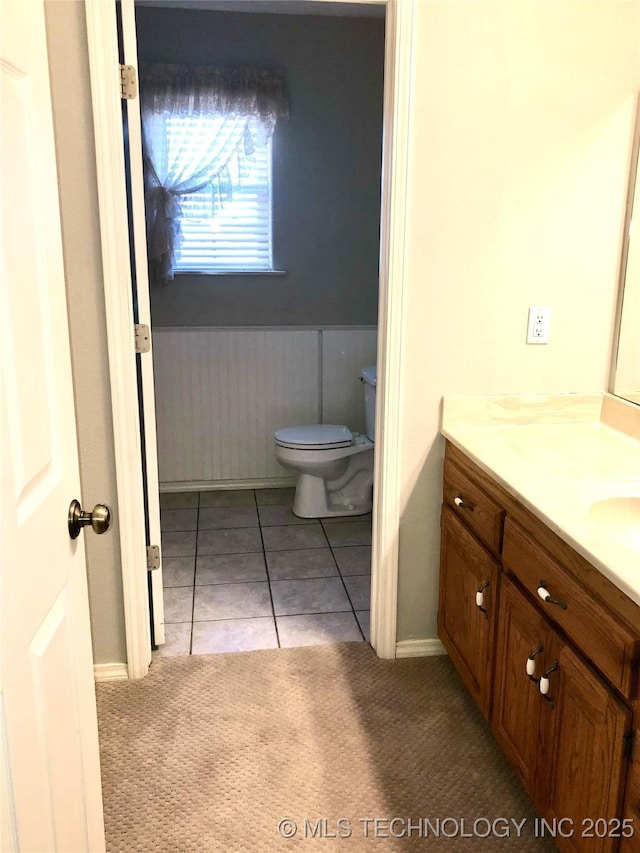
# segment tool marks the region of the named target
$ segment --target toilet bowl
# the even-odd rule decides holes
[[[354,434],[344,425],[315,424],[284,428],[275,433],[275,457],[281,465],[296,472],[298,476],[292,513],[303,518],[310,518],[359,515],[368,513],[372,509],[375,396],[376,367],[362,370],[361,378],[365,385],[367,435]]]

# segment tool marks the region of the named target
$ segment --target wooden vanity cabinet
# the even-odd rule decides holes
[[[445,463],[439,608],[439,635],[469,690],[490,721],[495,736],[518,773],[541,816],[550,821],[564,819],[572,820],[573,836],[554,839],[559,850],[574,853],[637,853],[640,849],[640,744],[635,744],[636,760],[629,760],[630,735],[640,726],[637,696],[640,637],[640,608],[453,446],[448,443]],[[473,587],[488,580],[490,596],[482,600],[488,613],[474,612]],[[633,819],[634,837],[624,839],[617,819]],[[483,509],[477,514],[458,505],[456,498]],[[544,677],[546,692],[540,691],[540,679]]]
[[[490,709],[500,568],[499,561],[505,511],[459,464],[447,459],[444,466],[443,510],[441,518],[441,574],[438,615],[439,635],[466,685],[485,717],[489,717]]]
[[[559,646],[551,665],[557,661],[557,669],[550,676],[549,700],[542,713],[541,757],[542,763],[537,772],[537,781],[544,793],[542,812],[550,820],[570,817],[575,833],[574,837],[557,839],[556,843],[561,851],[586,851],[590,853],[612,853],[618,849],[620,828],[615,820],[622,815],[624,786],[627,767],[625,752],[625,735],[629,732],[631,713],[606,684],[580,657],[572,647],[558,639]],[[598,837],[598,819],[606,821],[606,837]]]
[[[595,666],[624,696],[631,698],[637,682],[637,641],[633,629],[625,624],[618,614],[568,572],[537,540],[536,536],[524,529],[522,525],[508,518],[505,524],[504,545],[502,557],[502,568],[512,573],[552,623],[558,627]],[[549,592],[549,600],[543,603],[538,591],[542,587]]]
[[[538,688],[538,679],[542,675],[545,660],[552,648],[553,634],[547,622],[508,578],[503,578],[501,589],[501,598],[496,653],[492,726],[496,738],[518,773],[538,809],[542,810],[545,800],[537,782],[537,769],[539,758],[539,737],[544,704]],[[526,672],[529,664],[531,675]]]
[[[620,815],[626,765],[624,754],[625,734],[629,731],[631,712],[605,683],[555,631],[550,623],[510,578],[504,577],[502,583],[495,674],[492,725],[495,736],[516,769],[540,813],[550,820],[570,819],[575,836],[555,840],[559,849],[569,851],[597,851],[603,853],[616,850],[619,840],[614,833],[604,838],[597,837],[594,822],[599,817]],[[541,677],[547,677],[549,689],[545,696],[540,690],[539,683]]]
[[[444,465],[443,488],[443,501],[451,510],[494,556],[499,557],[501,552],[505,512],[504,508],[473,480],[464,468],[447,458]]]
[[[441,525],[442,551],[438,619],[440,637],[472,696],[487,718],[489,714],[493,664],[493,645],[496,623],[496,592],[500,565],[466,528],[449,507],[444,506]]]

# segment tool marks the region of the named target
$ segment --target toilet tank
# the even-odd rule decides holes
[[[366,432],[367,436],[370,440],[375,441],[375,417],[376,395],[377,370],[376,366],[370,366],[362,369],[360,377],[364,387],[365,416]]]

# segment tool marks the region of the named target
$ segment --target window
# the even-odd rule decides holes
[[[195,192],[180,197],[182,241],[176,254],[175,271],[208,273],[255,272],[272,270],[272,206],[271,179],[272,143],[271,136],[265,144],[255,147],[251,154],[247,154],[242,143],[229,153],[228,163],[218,176]],[[194,120],[189,117],[171,116],[166,125],[169,161],[179,162],[182,168],[194,172],[203,167],[206,159],[205,147],[194,146],[194,135],[224,135],[225,118],[213,116]],[[184,163],[188,151],[190,162]],[[249,133],[255,133],[255,128],[249,128]]]
[[[223,69],[211,67],[158,64],[140,67],[140,104],[142,121],[149,281],[152,286],[162,286],[174,278],[174,272],[233,273],[233,272],[272,272],[272,204],[271,139],[277,120],[290,115],[283,72],[246,68]]]

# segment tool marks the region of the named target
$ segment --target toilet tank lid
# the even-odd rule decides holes
[[[337,447],[349,445],[353,439],[353,433],[344,425],[317,424],[297,426],[280,429],[275,434],[275,441],[290,445],[295,445],[308,447],[329,446]]]
[[[362,369],[360,376],[364,382],[371,385],[376,386],[377,380],[377,366],[370,366]]]

